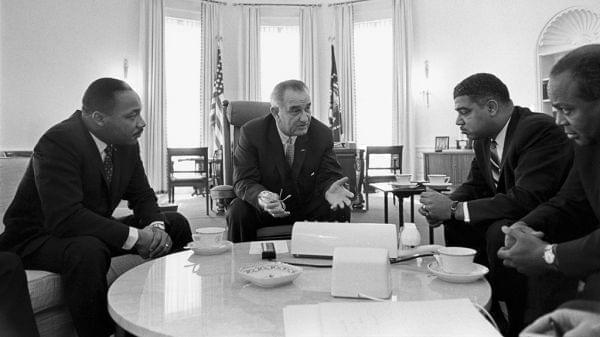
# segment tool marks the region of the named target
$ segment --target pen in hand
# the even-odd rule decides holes
[[[551,326],[554,331],[556,337],[563,337],[564,333],[564,332],[561,326],[551,317],[549,317],[550,326]]]

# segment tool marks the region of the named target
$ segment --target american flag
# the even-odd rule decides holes
[[[223,142],[223,107],[222,105],[224,89],[223,80],[222,67],[221,52],[219,47],[217,50],[217,60],[216,71],[213,86],[213,90],[211,102],[211,107],[210,124],[213,131],[214,139],[214,150],[221,149]]]
[[[334,50],[334,46],[331,44],[332,68],[331,67],[330,89],[329,119],[329,120],[332,131],[333,137],[333,142],[339,142],[342,134],[343,134],[341,114],[339,103],[340,103],[338,81],[337,71]]]

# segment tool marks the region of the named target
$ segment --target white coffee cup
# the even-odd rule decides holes
[[[397,174],[396,177],[396,183],[402,185],[410,185],[411,183],[412,174]]]
[[[438,249],[438,253],[433,255],[436,259],[441,270],[447,273],[462,274],[470,274],[476,267],[473,261],[476,254],[476,250],[464,247],[442,247]]]
[[[450,177],[442,174],[429,174],[428,176],[430,184],[437,185],[435,184],[439,184],[439,185],[448,183],[450,181]]]
[[[192,237],[195,243],[201,246],[208,246],[206,247],[214,246],[218,246],[222,242],[225,230],[225,228],[219,227],[205,227],[196,229],[196,234],[192,234]]]

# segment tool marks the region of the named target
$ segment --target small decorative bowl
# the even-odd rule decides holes
[[[268,263],[258,263],[244,266],[239,269],[238,274],[244,279],[258,286],[267,288],[274,287],[292,282],[295,279],[303,272],[302,268],[284,263],[280,262],[270,262]]]

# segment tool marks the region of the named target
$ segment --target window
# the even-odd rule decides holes
[[[202,114],[203,92],[202,45],[202,36],[201,21],[185,18],[165,17],[165,65],[166,101],[167,147],[198,147],[203,145],[204,133],[204,119]]]
[[[300,36],[299,25],[285,25],[261,24],[260,40],[261,98],[264,101],[270,101],[270,95],[273,88],[279,82],[290,79],[300,79]]]
[[[359,147],[364,148],[368,145],[393,145],[392,128],[392,102],[393,60],[392,19],[381,19],[368,21],[354,23],[354,47],[355,103],[355,111],[354,122],[356,133],[355,138]]]

